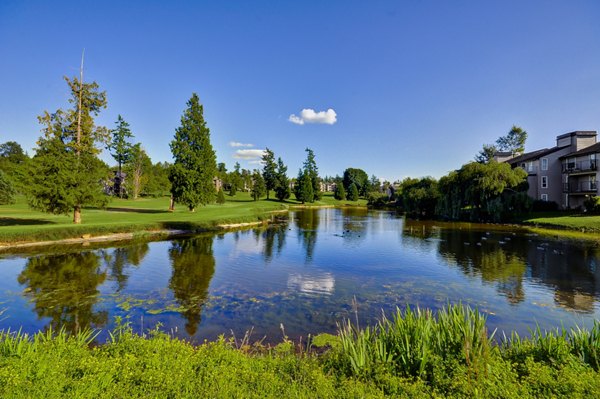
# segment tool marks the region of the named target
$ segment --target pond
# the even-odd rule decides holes
[[[600,317],[600,250],[594,242],[565,241],[528,234],[525,230],[499,226],[410,221],[391,213],[357,208],[307,210],[290,212],[289,217],[267,227],[219,234],[206,234],[155,242],[125,243],[110,247],[89,248],[81,245],[49,249],[34,255],[2,255],[0,261],[0,328],[33,332],[50,328],[74,331],[86,327],[104,330],[102,337],[120,321],[129,323],[135,332],[144,332],[160,323],[162,330],[193,342],[216,338],[222,334],[239,338],[251,330],[251,340],[280,341],[284,333],[294,340],[321,332],[335,332],[337,323],[351,317],[362,326],[376,322],[383,312],[390,314],[396,307],[417,306],[437,309],[449,303],[465,302],[487,314],[489,328],[526,333],[538,324],[543,329],[574,325],[589,326]]]

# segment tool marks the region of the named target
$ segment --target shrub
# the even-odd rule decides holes
[[[584,202],[584,206],[585,210],[587,213],[596,214],[600,214],[600,197],[596,196],[592,196],[587,198]]]
[[[222,189],[219,189],[216,200],[217,204],[224,204],[225,202],[225,198],[224,193]]]
[[[388,204],[389,200],[387,194],[374,192],[370,192],[367,197],[368,203],[366,204],[370,207],[377,208],[383,208]]]
[[[536,200],[532,202],[532,211],[535,212],[548,212],[557,211],[559,208],[559,204],[554,201],[548,201]]]

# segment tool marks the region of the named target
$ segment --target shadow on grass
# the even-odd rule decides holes
[[[30,219],[14,218],[0,217],[0,226],[15,226],[36,225],[40,225],[55,224],[55,222],[50,221],[42,219]]]
[[[154,214],[169,213],[168,210],[151,209],[131,208],[111,207],[107,207],[105,210],[109,212],[126,212],[137,213]]]

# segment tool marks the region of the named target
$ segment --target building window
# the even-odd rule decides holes
[[[541,188],[548,188],[548,180],[547,176],[542,176],[541,181]]]
[[[548,201],[548,195],[546,194],[541,194],[541,200],[544,201]]]
[[[533,172],[534,170],[534,163],[532,162],[528,162],[527,167],[527,171],[529,172]]]
[[[541,161],[541,169],[545,171],[546,170],[548,170],[548,159],[546,158],[542,158]]]

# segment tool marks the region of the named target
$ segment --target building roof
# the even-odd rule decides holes
[[[569,146],[563,146],[559,147],[557,146],[555,147],[542,149],[527,153],[525,153],[511,159],[507,160],[508,163],[513,164],[519,163],[531,160],[540,158],[544,156],[568,147]]]
[[[565,155],[560,157],[561,159],[569,157],[574,157],[593,153],[597,153],[600,152],[600,142],[599,142],[587,147],[586,147],[582,149]]]

